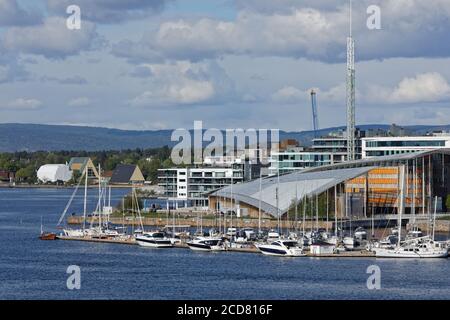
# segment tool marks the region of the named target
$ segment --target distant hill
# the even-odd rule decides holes
[[[176,143],[169,141],[173,130],[139,131],[77,126],[57,125],[21,124],[0,124],[0,152],[31,151],[86,150],[84,151],[114,150],[161,147],[166,145],[172,146]],[[280,139],[290,138],[299,140],[304,145],[309,145],[314,135],[312,131],[292,132],[280,131]],[[422,134],[430,131],[439,130],[450,130],[450,125],[444,126],[409,126],[405,128],[418,134]],[[390,125],[381,125],[376,124],[357,126],[363,130],[372,129],[388,129]],[[325,135],[331,132],[345,128],[343,127],[320,129],[319,135]]]

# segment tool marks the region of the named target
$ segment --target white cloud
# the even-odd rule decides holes
[[[300,101],[304,101],[308,98],[308,93],[297,88],[291,86],[287,86],[280,89],[273,94],[272,97],[274,101],[282,103],[296,103]]]
[[[91,100],[89,98],[85,97],[81,97],[73,99],[68,102],[68,105],[72,107],[81,107],[88,106],[91,104]]]
[[[229,21],[205,18],[169,20],[160,24],[157,30],[147,32],[140,42],[125,40],[116,44],[113,48],[113,53],[131,60],[148,61],[152,59],[164,59],[197,61],[231,55],[270,56],[305,58],[330,62],[345,61],[346,38],[348,34],[348,1],[333,2],[333,6],[323,1],[295,1],[283,0],[280,4],[274,0],[272,5],[265,0],[259,6],[255,0],[252,6],[240,4],[237,8],[241,8],[235,20]],[[379,0],[382,12],[382,30],[370,31],[366,26],[366,8],[373,4],[373,0],[362,0],[355,3],[354,18],[354,30],[358,60],[382,59],[392,57],[415,57],[422,56],[437,57],[448,56],[450,51],[450,42],[441,40],[447,37],[450,26],[450,0],[437,0],[431,5],[427,2],[416,0]]]
[[[222,97],[230,95],[233,90],[233,86],[230,80],[222,69],[215,63],[192,63],[185,61],[180,61],[172,64],[148,64],[139,66],[142,68],[148,68],[149,72],[152,76],[150,82],[149,89],[144,92],[130,101],[130,104],[134,106],[150,106],[181,105],[213,102]]]
[[[48,58],[64,58],[71,55],[75,55],[84,50],[94,49],[103,44],[103,40],[98,36],[94,23],[84,21],[80,30],[69,30],[66,26],[66,19],[59,17],[49,17],[42,24],[34,26],[18,27],[12,27],[6,30],[1,39],[1,43],[5,50],[16,52],[35,54],[44,56]]]
[[[444,101],[450,99],[450,86],[446,79],[440,74],[436,72],[418,74],[414,77],[406,77],[400,81],[395,88],[390,88],[382,86],[370,86],[367,95],[367,100],[372,102],[393,103],[412,103],[435,102]]]
[[[34,99],[20,98],[18,98],[6,104],[6,108],[15,109],[36,109],[42,106],[42,102],[40,100]]]

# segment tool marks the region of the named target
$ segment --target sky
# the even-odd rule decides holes
[[[320,128],[341,126],[346,124],[346,39],[349,33],[349,6],[346,0],[40,0],[0,0],[0,123],[33,123],[81,125],[140,130],[192,128],[195,120],[202,120],[204,128],[274,128],[291,131],[312,130],[310,89],[317,91]],[[352,16],[356,55],[356,124],[450,124],[450,0],[354,0]],[[69,5],[78,5],[81,13],[80,29],[69,30],[66,22],[70,15],[65,11]],[[380,29],[369,29],[366,22],[373,14],[367,10],[372,4],[380,8]]]

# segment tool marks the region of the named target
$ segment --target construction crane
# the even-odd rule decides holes
[[[312,110],[313,124],[314,136],[317,137],[318,132],[319,128],[318,113],[317,107],[316,92],[313,90],[311,90],[311,98]]]

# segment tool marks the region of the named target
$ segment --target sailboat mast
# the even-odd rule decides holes
[[[262,174],[260,169],[260,173],[259,190],[259,201],[258,224],[258,234],[262,233],[261,232],[261,212],[262,194]]]
[[[232,165],[231,170],[231,180],[230,191],[231,195],[230,202],[231,209],[230,216],[230,226],[232,229],[233,225],[233,213],[234,209],[233,204],[233,183],[234,169]]]
[[[281,230],[280,229],[280,217],[279,200],[279,188],[280,184],[279,173],[279,168],[278,166],[277,175],[277,181],[276,194],[276,198],[277,216],[277,224],[278,234],[280,235]]]
[[[296,183],[295,201],[295,209],[294,226],[294,231],[297,232],[297,225],[298,209],[298,183]]]
[[[102,212],[103,212],[101,204],[102,199],[101,198],[101,168],[99,163],[98,168],[98,173],[99,177],[98,188],[99,197],[98,210],[98,214],[99,226],[101,229],[102,225]]]
[[[400,197],[399,202],[400,200],[399,207],[398,228],[398,245],[399,247],[401,243],[401,239],[402,219],[402,215],[404,210],[405,186],[405,165],[400,166]]]
[[[433,227],[432,238],[433,242],[435,238],[436,220],[437,204],[437,195],[434,200],[435,201],[434,206],[433,223]]]
[[[337,238],[338,234],[338,227],[337,210],[337,185],[335,185],[334,188],[335,207],[335,214],[334,212],[335,218],[335,235]]]
[[[84,198],[84,202],[83,219],[83,234],[85,229],[86,223],[87,203],[87,194],[88,176],[88,167],[86,163],[85,168],[85,185]]]
[[[302,222],[302,235],[304,238],[305,234],[305,230],[306,216],[306,209],[307,201],[307,197],[305,194],[303,201],[303,210],[302,215],[303,213]]]

